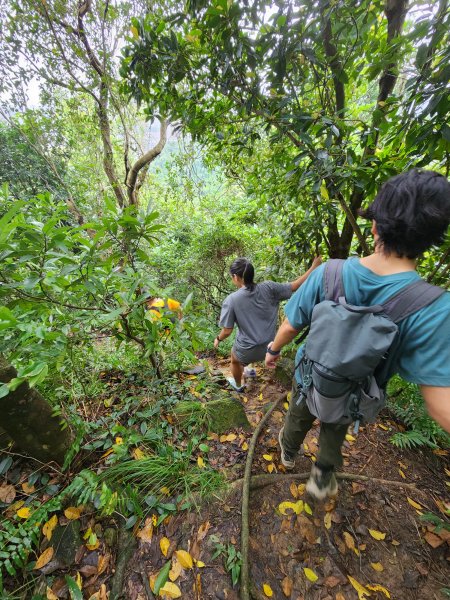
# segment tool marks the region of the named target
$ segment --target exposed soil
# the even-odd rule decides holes
[[[252,491],[250,498],[250,571],[253,597],[298,600],[352,600],[361,597],[403,599],[441,599],[446,597],[441,589],[449,585],[450,533],[444,530],[434,532],[435,527],[420,520],[420,513],[432,512],[445,520],[445,511],[449,506],[448,480],[449,472],[448,452],[427,450],[401,451],[388,441],[399,427],[386,413],[381,415],[377,424],[362,428],[358,436],[350,436],[345,443],[345,473],[370,477],[371,481],[341,480],[337,500],[315,504],[304,492],[305,478],[274,477],[274,483]],[[130,600],[142,600],[152,597],[144,578],[157,573],[176,549],[183,549],[206,565],[184,571],[177,580],[183,599],[239,599],[239,584],[233,587],[222,555],[212,558],[219,539],[224,546],[240,548],[241,488],[236,488],[234,492],[188,514],[183,513],[161,524],[150,543],[141,541],[129,565],[125,596]],[[234,480],[242,478],[251,431],[235,430],[229,441],[217,436],[210,436],[209,464],[225,469],[228,477]],[[254,428],[271,403],[287,390],[265,370],[257,368],[257,377],[239,397],[243,403],[250,422]],[[252,473],[284,474],[276,438],[284,419],[285,407],[280,404],[280,410],[275,410],[260,437],[254,456]],[[317,448],[318,426],[305,439],[304,454],[298,457],[296,470],[303,474],[309,471]],[[301,499],[307,504],[299,515],[288,508],[284,516],[278,507],[285,501],[296,502]],[[164,535],[172,543],[166,557],[161,554],[159,541]],[[211,365],[228,373],[228,361],[209,358]],[[366,588],[357,592],[358,583]]]

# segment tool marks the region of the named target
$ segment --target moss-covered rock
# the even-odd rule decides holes
[[[210,429],[211,431],[219,434],[233,428],[242,427],[247,429],[251,428],[244,409],[241,403],[235,398],[231,396],[227,396],[211,401],[207,403],[208,412],[210,417]]]

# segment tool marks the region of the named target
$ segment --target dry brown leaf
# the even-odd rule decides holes
[[[338,577],[331,575],[332,576],[328,576],[324,581],[324,585],[329,588],[333,588],[337,586],[341,581]]]
[[[183,570],[182,566],[176,556],[174,555],[172,559],[172,564],[171,568],[169,572],[169,577],[170,581],[175,582],[178,577],[179,577]]]
[[[13,486],[9,484],[3,484],[0,488],[0,501],[9,504],[13,502],[15,498],[16,494],[16,490],[15,490],[14,486]]]
[[[424,536],[424,537],[427,542],[432,548],[436,548],[440,546],[444,543],[444,540],[440,537],[432,532],[428,531]]]
[[[297,499],[299,494],[297,485],[293,482],[290,485],[290,492],[294,499]]]
[[[282,590],[284,594],[287,598],[290,598],[292,592],[293,582],[291,578],[287,576],[283,579],[283,580],[281,584]]]
[[[144,543],[151,543],[153,535],[153,525],[152,520],[151,518],[147,518],[145,522],[144,528],[140,530],[137,534],[137,537],[141,539]]]
[[[198,541],[200,541],[204,539],[207,534],[208,531],[211,526],[209,521],[207,521],[200,526],[196,537]]]
[[[107,567],[108,567],[110,555],[108,554],[104,554],[106,555],[100,555],[98,561],[97,568],[97,572],[99,575],[106,571]]]
[[[340,592],[339,591],[336,595],[335,600],[346,600],[344,595]]]
[[[343,534],[343,539],[344,537],[345,544],[349,549],[354,550],[355,548],[355,543],[354,539],[351,535],[351,534],[345,531]]]
[[[50,546],[39,556],[37,560],[34,568],[35,570],[40,569],[46,565],[52,558],[54,553],[54,549]]]
[[[47,586],[46,593],[46,599],[49,600],[58,600],[58,598],[54,593],[51,588]]]

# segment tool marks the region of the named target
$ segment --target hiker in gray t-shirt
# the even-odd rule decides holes
[[[215,347],[231,334],[235,323],[239,329],[231,353],[231,370],[233,377],[227,380],[236,391],[243,391],[242,379],[245,375],[244,367],[250,363],[264,360],[268,343],[273,339],[277,328],[278,308],[281,301],[289,298],[302,284],[313,270],[321,264],[321,258],[316,256],[311,267],[308,271],[293,282],[281,284],[271,281],[265,281],[258,284],[254,283],[254,268],[250,261],[245,258],[238,258],[231,264],[230,271],[233,283],[239,289],[227,297],[223,303],[219,323],[222,329],[214,341]]]

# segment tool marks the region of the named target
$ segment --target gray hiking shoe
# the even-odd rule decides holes
[[[313,464],[311,471],[310,477],[306,485],[306,491],[317,500],[322,500],[328,497],[333,497],[337,495],[338,491],[338,484],[333,469],[327,470],[323,470],[319,467]]]
[[[283,439],[284,425],[280,430],[278,438],[279,444],[281,451],[281,461],[283,465],[287,470],[291,470],[295,468],[295,456],[287,453],[284,447],[282,439]]]

